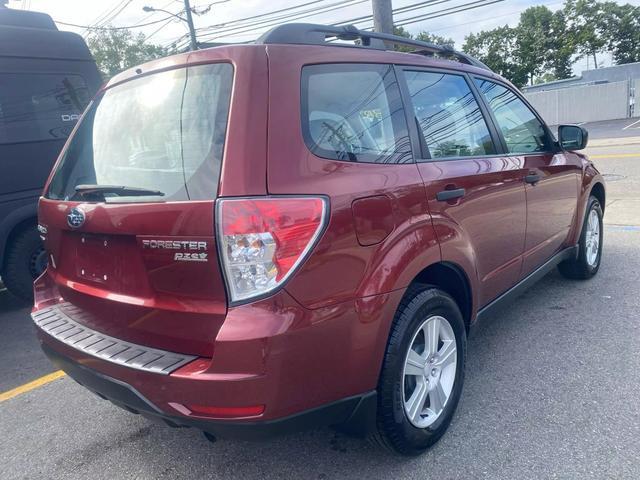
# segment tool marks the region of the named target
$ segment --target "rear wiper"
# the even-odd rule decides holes
[[[136,187],[113,185],[84,184],[75,186],[75,191],[81,196],[96,194],[100,194],[111,193],[120,196],[164,196],[165,194],[160,191]]]

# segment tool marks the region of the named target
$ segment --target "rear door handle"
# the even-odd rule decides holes
[[[463,197],[465,194],[465,188],[460,188],[459,189],[445,190],[441,191],[436,194],[436,199],[439,201],[447,201]]]
[[[533,184],[535,184],[540,181],[541,177],[541,175],[534,173],[528,173],[530,174],[526,175],[524,179],[526,183]]]

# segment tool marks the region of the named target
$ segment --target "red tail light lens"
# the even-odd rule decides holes
[[[194,405],[188,405],[187,408],[190,409],[193,414],[221,418],[248,417],[261,415],[265,409],[264,405],[241,407],[218,407]]]
[[[276,289],[289,277],[315,244],[324,226],[327,208],[325,199],[318,197],[260,197],[240,199],[219,199],[217,208],[218,236],[221,259],[224,268],[227,285],[233,302],[241,301],[266,294]]]

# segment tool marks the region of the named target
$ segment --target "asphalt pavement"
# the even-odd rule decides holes
[[[599,140],[599,139],[618,138],[640,136],[640,117],[628,119],[621,119],[592,122],[579,123],[579,125],[585,128],[589,131],[589,138]],[[557,125],[550,128],[556,133],[557,131]]]
[[[566,280],[554,271],[503,311],[479,326],[469,340],[468,365],[462,400],[449,431],[433,449],[418,458],[398,458],[382,452],[363,441],[343,436],[327,428],[258,442],[219,441],[213,445],[194,429],[173,429],[120,410],[64,377],[0,402],[0,479],[134,478],[138,479],[265,478],[328,479],[336,478],[411,479],[538,479],[555,478],[640,479],[640,250],[640,141],[592,147],[588,151],[608,179],[602,267],[594,279],[584,282]],[[21,306],[5,292],[0,292],[0,399],[5,392],[54,371],[37,347],[27,309]]]

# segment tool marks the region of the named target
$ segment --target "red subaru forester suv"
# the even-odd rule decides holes
[[[468,328],[556,266],[569,278],[587,279],[599,271],[605,192],[603,178],[586,157],[574,151],[585,147],[588,132],[578,126],[560,126],[557,141],[544,122],[511,84],[471,57],[444,47],[346,27],[294,24],[275,28],[253,44],[212,48],[154,61],[116,76],[98,93],[62,152],[39,203],[39,228],[48,252],[48,269],[36,282],[33,316],[42,347],[54,363],[85,387],[125,409],[178,426],[195,426],[210,437],[256,437],[317,425],[340,425],[348,432],[372,435],[380,444],[403,454],[418,454],[433,444],[447,429],[461,395]],[[385,50],[391,43],[415,47],[411,54]]]

